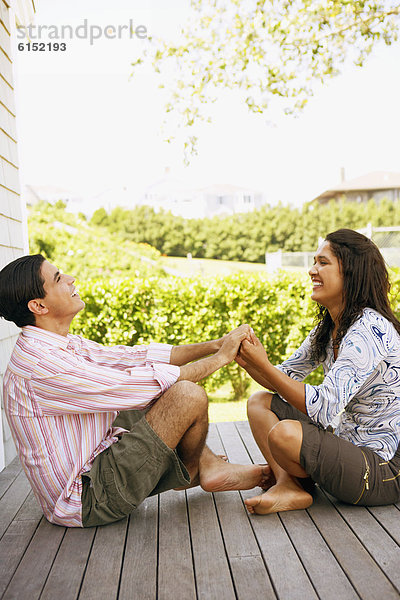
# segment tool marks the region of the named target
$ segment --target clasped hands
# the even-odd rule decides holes
[[[258,339],[250,325],[244,324],[233,330],[221,338],[221,345],[220,352],[225,354],[228,362],[236,361],[241,367],[245,369],[253,367],[258,369],[263,367],[268,360],[267,354],[259,339]]]

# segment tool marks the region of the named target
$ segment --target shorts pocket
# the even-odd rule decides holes
[[[122,518],[135,510],[136,506],[126,501],[126,499],[120,494],[116,484],[113,469],[107,467],[103,472],[103,485],[105,496],[104,501],[108,508],[115,516],[118,519]]]

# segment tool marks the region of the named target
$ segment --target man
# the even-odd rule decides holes
[[[7,265],[0,273],[0,315],[22,328],[4,377],[4,401],[5,411],[22,464],[45,516],[50,522],[61,525],[85,527],[110,523],[130,513],[148,496],[173,488],[183,488],[199,484],[207,491],[250,489],[264,482],[263,468],[258,465],[245,466],[229,464],[212,453],[205,444],[208,426],[207,399],[204,389],[194,384],[235,359],[242,340],[252,338],[249,325],[243,325],[220,339],[202,343],[174,347],[163,343],[137,347],[118,346],[108,348],[68,332],[73,318],[85,306],[74,284],[75,278],[62,273],[40,255],[22,257]]]

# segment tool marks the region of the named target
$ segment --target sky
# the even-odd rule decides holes
[[[92,210],[104,203],[108,209],[110,197],[118,198],[118,191],[125,188],[133,199],[138,198],[145,188],[161,178],[166,168],[178,179],[195,188],[222,182],[262,191],[270,204],[279,202],[298,206],[339,182],[341,167],[349,179],[377,170],[400,172],[400,121],[398,108],[400,95],[400,43],[376,48],[363,68],[350,67],[341,75],[319,86],[300,118],[281,117],[271,124],[269,114],[255,115],[249,112],[234,92],[224,92],[213,109],[214,122],[199,127],[199,155],[185,168],[181,144],[166,144],[162,126],[165,96],[157,87],[157,78],[148,64],[131,78],[131,63],[142,55],[148,41],[135,36],[131,39],[122,33],[120,39],[98,39],[91,44],[87,39],[66,39],[66,52],[16,52],[17,121],[19,140],[19,154],[22,184],[50,185],[68,189],[83,197]],[[83,25],[86,18],[88,25],[128,25],[131,19],[135,26],[145,26],[149,35],[176,39],[189,16],[190,0],[101,0],[36,0],[36,26]],[[50,42],[44,30],[41,41]]]

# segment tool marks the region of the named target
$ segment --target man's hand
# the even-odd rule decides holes
[[[234,360],[238,354],[240,345],[245,341],[251,345],[253,339],[256,339],[252,329],[249,325],[245,324],[233,330],[222,338],[222,344],[218,354],[224,358],[225,364],[228,364]]]

